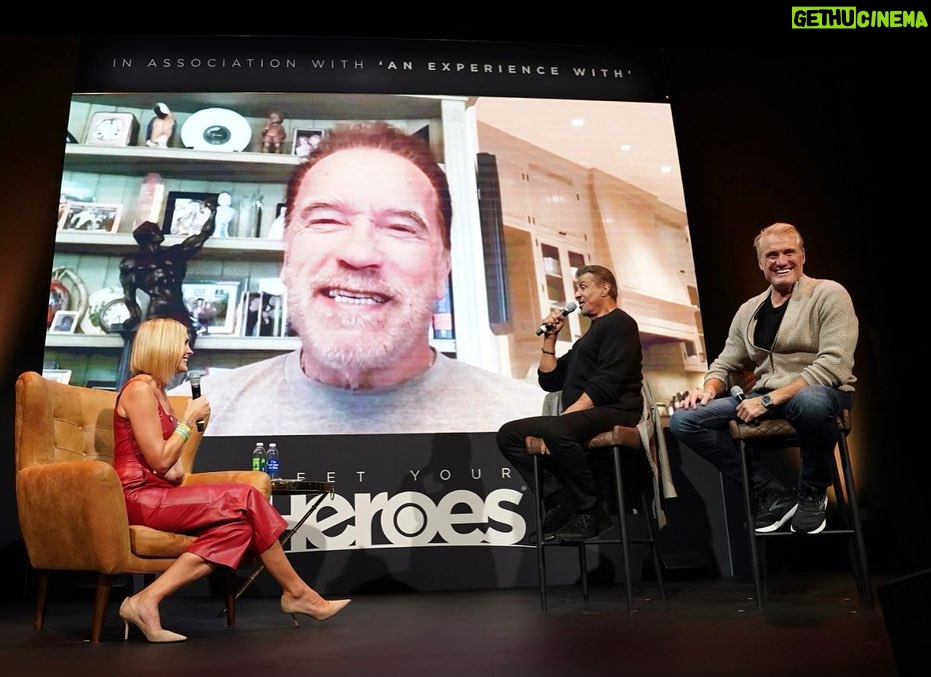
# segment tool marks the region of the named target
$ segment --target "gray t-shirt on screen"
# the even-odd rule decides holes
[[[212,413],[205,436],[264,435],[472,432],[494,432],[504,423],[514,419],[540,415],[545,392],[534,383],[507,377],[456,360],[439,353],[434,364],[423,374],[398,386],[375,390],[350,390],[322,384],[306,377],[300,367],[300,350],[228,371],[221,371],[202,377],[202,392],[210,400]],[[173,394],[191,394],[187,383],[172,390]]]

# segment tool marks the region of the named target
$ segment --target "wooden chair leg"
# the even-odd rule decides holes
[[[235,626],[236,616],[236,598],[235,594],[236,588],[236,584],[235,571],[229,571],[224,574],[225,582],[225,588],[226,616],[227,626],[231,627]]]
[[[36,605],[34,623],[34,629],[38,630],[42,630],[44,623],[44,618],[47,604],[48,592],[49,575],[47,571],[37,571],[37,582]]]
[[[95,589],[93,607],[92,629],[90,641],[95,643],[100,642],[105,613],[112,585],[112,577],[104,574],[98,574]]]
[[[630,545],[626,519],[626,504],[624,494],[621,464],[621,448],[615,445],[612,450],[613,454],[616,496],[618,506],[617,510],[618,514],[619,531],[622,548],[622,554],[624,570],[626,599],[628,613],[633,613],[633,598],[630,559]]]

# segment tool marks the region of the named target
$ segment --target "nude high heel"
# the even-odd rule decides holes
[[[157,630],[151,629],[140,619],[128,596],[122,603],[119,610],[119,615],[124,621],[124,640],[128,640],[129,627],[129,623],[134,624],[144,635],[149,642],[156,643],[165,643],[186,641],[186,636],[163,629]]]
[[[282,596],[281,601],[281,609],[283,613],[290,614],[296,627],[300,626],[296,615],[300,614],[309,616],[319,621],[323,621],[333,616],[347,606],[352,600],[348,599],[334,600],[330,601],[324,600],[325,604],[318,611],[314,611],[299,607],[295,601]]]

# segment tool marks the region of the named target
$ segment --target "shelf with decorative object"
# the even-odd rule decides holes
[[[262,337],[216,336],[203,335],[198,337],[196,341],[196,349],[204,350],[289,351],[299,347],[299,339],[295,337]],[[98,335],[82,334],[48,334],[46,338],[46,348],[76,348],[100,350],[121,349],[124,341],[120,335],[115,333]]]
[[[74,231],[58,232],[55,251],[108,256],[123,255],[136,250],[137,245],[131,233],[110,233],[90,234]],[[232,255],[248,253],[249,257],[258,260],[280,261],[283,255],[284,241],[261,238],[209,238],[200,253],[201,258],[228,258]],[[167,247],[181,242],[185,237],[166,235],[163,245]]]
[[[68,171],[104,174],[125,174],[143,176],[154,170],[162,174],[183,178],[192,177],[201,179],[206,175],[235,171],[236,182],[286,182],[296,166],[300,165],[300,158],[292,155],[254,152],[231,152],[168,148],[164,149],[143,147],[109,147],[78,144],[66,144],[65,149],[65,164]]]

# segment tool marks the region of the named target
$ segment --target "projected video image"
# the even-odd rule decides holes
[[[638,321],[644,352],[644,372],[653,382],[683,384],[706,365],[686,212],[669,105],[654,103],[487,97],[337,94],[149,93],[74,94],[68,129],[81,142],[66,145],[61,202],[118,205],[122,215],[109,232],[58,231],[54,263],[59,310],[70,314],[75,331],[50,330],[46,343],[46,362],[71,371],[71,383],[121,385],[126,265],[145,246],[160,264],[148,259],[133,288],[135,303],[145,317],[153,301],[176,292],[195,334],[193,367],[204,372],[203,387],[214,408],[207,436],[492,432],[507,420],[540,414],[544,393],[537,384],[541,318],[574,300],[574,270],[587,263],[608,266],[619,279],[619,305]],[[174,114],[175,128],[163,147],[147,146],[144,133],[112,147],[86,143],[100,112],[117,109],[143,131],[151,120],[154,101],[164,101]],[[214,226],[178,229],[179,196],[201,196],[214,210]],[[561,354],[588,329],[589,319],[573,311],[556,347]],[[275,152],[262,141],[269,111],[282,111],[283,139]],[[175,266],[183,255],[185,272],[178,290],[160,288],[158,265]],[[154,224],[162,242],[142,244],[137,236],[142,223]],[[228,128],[236,137],[211,147],[209,137]],[[172,392],[189,394],[189,385],[179,378]],[[299,147],[313,132],[314,148]]]

